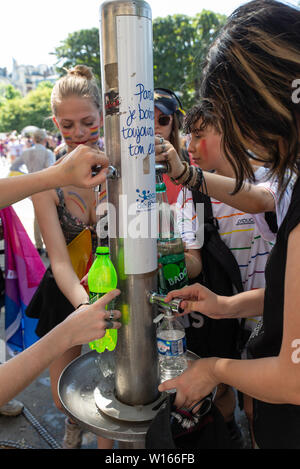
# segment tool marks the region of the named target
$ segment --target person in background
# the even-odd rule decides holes
[[[154,91],[155,131],[155,135],[159,136],[168,141],[173,145],[177,152],[184,161],[189,161],[189,157],[180,136],[184,114],[180,100],[173,91],[163,88],[155,88]],[[168,175],[164,173],[163,178],[166,185],[168,201],[170,205],[176,203],[177,198],[180,187],[175,186],[170,180]]]
[[[39,171],[52,165],[55,161],[55,157],[53,152],[46,147],[48,137],[46,131],[42,129],[36,129],[33,134],[33,146],[24,150],[20,156],[16,158],[10,168],[11,171],[17,171],[24,163],[27,168],[28,172],[31,173]],[[34,231],[35,245],[40,255],[44,253],[43,241],[37,219],[36,214],[34,216]]]

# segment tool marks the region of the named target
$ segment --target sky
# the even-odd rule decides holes
[[[11,71],[13,57],[20,64],[30,65],[47,64],[55,64],[55,56],[49,55],[69,34],[82,29],[88,29],[99,26],[99,11],[102,0],[85,0],[81,1],[67,0],[52,0],[48,1],[42,0],[1,0],[0,13],[1,17],[0,38],[0,67],[7,67]],[[246,1],[244,0],[211,0],[207,1],[183,0],[148,0],[147,2],[151,7],[153,19],[159,16],[162,17],[179,13],[192,16],[204,9],[228,15],[237,7]],[[297,4],[299,0],[289,0],[290,4]]]

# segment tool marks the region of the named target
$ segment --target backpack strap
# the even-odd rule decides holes
[[[272,233],[276,234],[278,231],[277,217],[275,212],[265,212],[265,219]]]
[[[204,218],[206,239],[204,240],[206,249],[209,251],[212,256],[217,258],[230,278],[238,293],[244,291],[241,278],[240,270],[237,262],[231,251],[222,240],[219,234],[219,227],[218,220],[214,217],[210,197],[199,191],[192,191],[192,195],[194,204],[199,203],[204,203]]]

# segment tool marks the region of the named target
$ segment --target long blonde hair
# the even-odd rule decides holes
[[[255,180],[249,156],[254,154],[270,168],[270,175],[278,178],[280,189],[284,190],[289,181],[286,175],[287,169],[296,170],[296,161],[299,156],[299,128],[300,106],[292,102],[292,84],[295,79],[300,77],[300,10],[273,0],[254,0],[238,8],[230,17],[209,51],[205,68],[201,92],[202,98],[208,102],[223,135],[223,149],[234,170],[237,181],[235,191],[239,190],[245,179]]]

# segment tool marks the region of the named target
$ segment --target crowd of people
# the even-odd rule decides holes
[[[15,129],[10,132],[1,134],[0,137],[0,156],[7,159],[9,162],[13,163],[16,158],[20,157],[24,150],[33,146],[34,145],[33,138],[33,131],[31,131],[19,134]],[[62,142],[60,134],[56,135],[48,132],[46,134],[46,147],[51,150],[54,151]]]
[[[292,100],[292,83],[300,74],[300,9],[272,0],[253,0],[240,7],[232,14],[209,50],[203,72],[200,101],[185,114],[178,96],[171,90],[157,87],[154,94],[156,162],[168,163],[168,174],[165,178],[169,200],[176,203],[179,229],[184,243],[189,286],[170,292],[165,299],[182,298],[181,318],[186,329],[188,347],[200,356],[183,374],[159,385],[160,392],[176,388],[175,407],[197,410],[197,404],[216,388],[215,405],[223,419],[230,437],[239,447],[243,447],[243,441],[234,417],[237,390],[248,419],[253,448],[299,448],[300,388],[299,361],[295,360],[294,348],[300,334],[299,297],[300,217],[300,189],[298,176],[300,115],[299,105]],[[91,327],[92,321],[99,337],[104,335],[107,319],[120,319],[119,310],[108,316],[104,309],[111,295],[88,307],[88,294],[70,259],[68,246],[84,229],[89,231],[93,251],[97,241],[95,229],[96,218],[93,186],[104,182],[108,160],[99,148],[101,99],[93,74],[87,66],[80,65],[69,71],[54,86],[51,98],[53,120],[63,138],[63,155],[56,164],[48,164],[22,177],[22,189],[19,177],[0,181],[2,207],[32,193],[36,217],[49,257],[50,265],[32,302],[28,307],[28,314],[38,319],[37,334],[41,339],[33,346],[0,367],[1,382],[7,383],[0,391],[0,405],[5,403],[32,380],[44,367],[49,365],[54,403],[62,410],[57,393],[57,382],[63,368],[80,354],[80,344],[97,337]],[[239,269],[242,291],[225,294],[215,285],[206,284],[204,248],[197,240],[198,223],[195,201],[204,191],[209,198],[212,216],[222,242],[231,252]],[[222,351],[212,336],[209,352],[200,331],[207,318],[215,322],[235,319],[247,332],[239,354]],[[78,424],[67,417],[64,448],[80,448],[82,432]],[[23,369],[17,382],[11,379],[27,357],[32,357],[30,372]],[[98,176],[91,177],[91,169],[97,159],[103,168]],[[100,437],[98,443],[99,448],[112,448],[113,442]],[[60,345],[47,354],[46,348],[55,339]],[[187,147],[181,145],[180,130],[188,137]],[[94,314],[83,328],[84,319],[91,310]],[[71,333],[63,339],[62,333],[70,326]],[[228,345],[229,336],[223,337],[224,351]],[[52,301],[42,302],[51,290]],[[241,336],[231,335],[229,340],[238,341]],[[106,203],[104,190],[100,203]],[[122,326],[118,320],[113,327]]]

